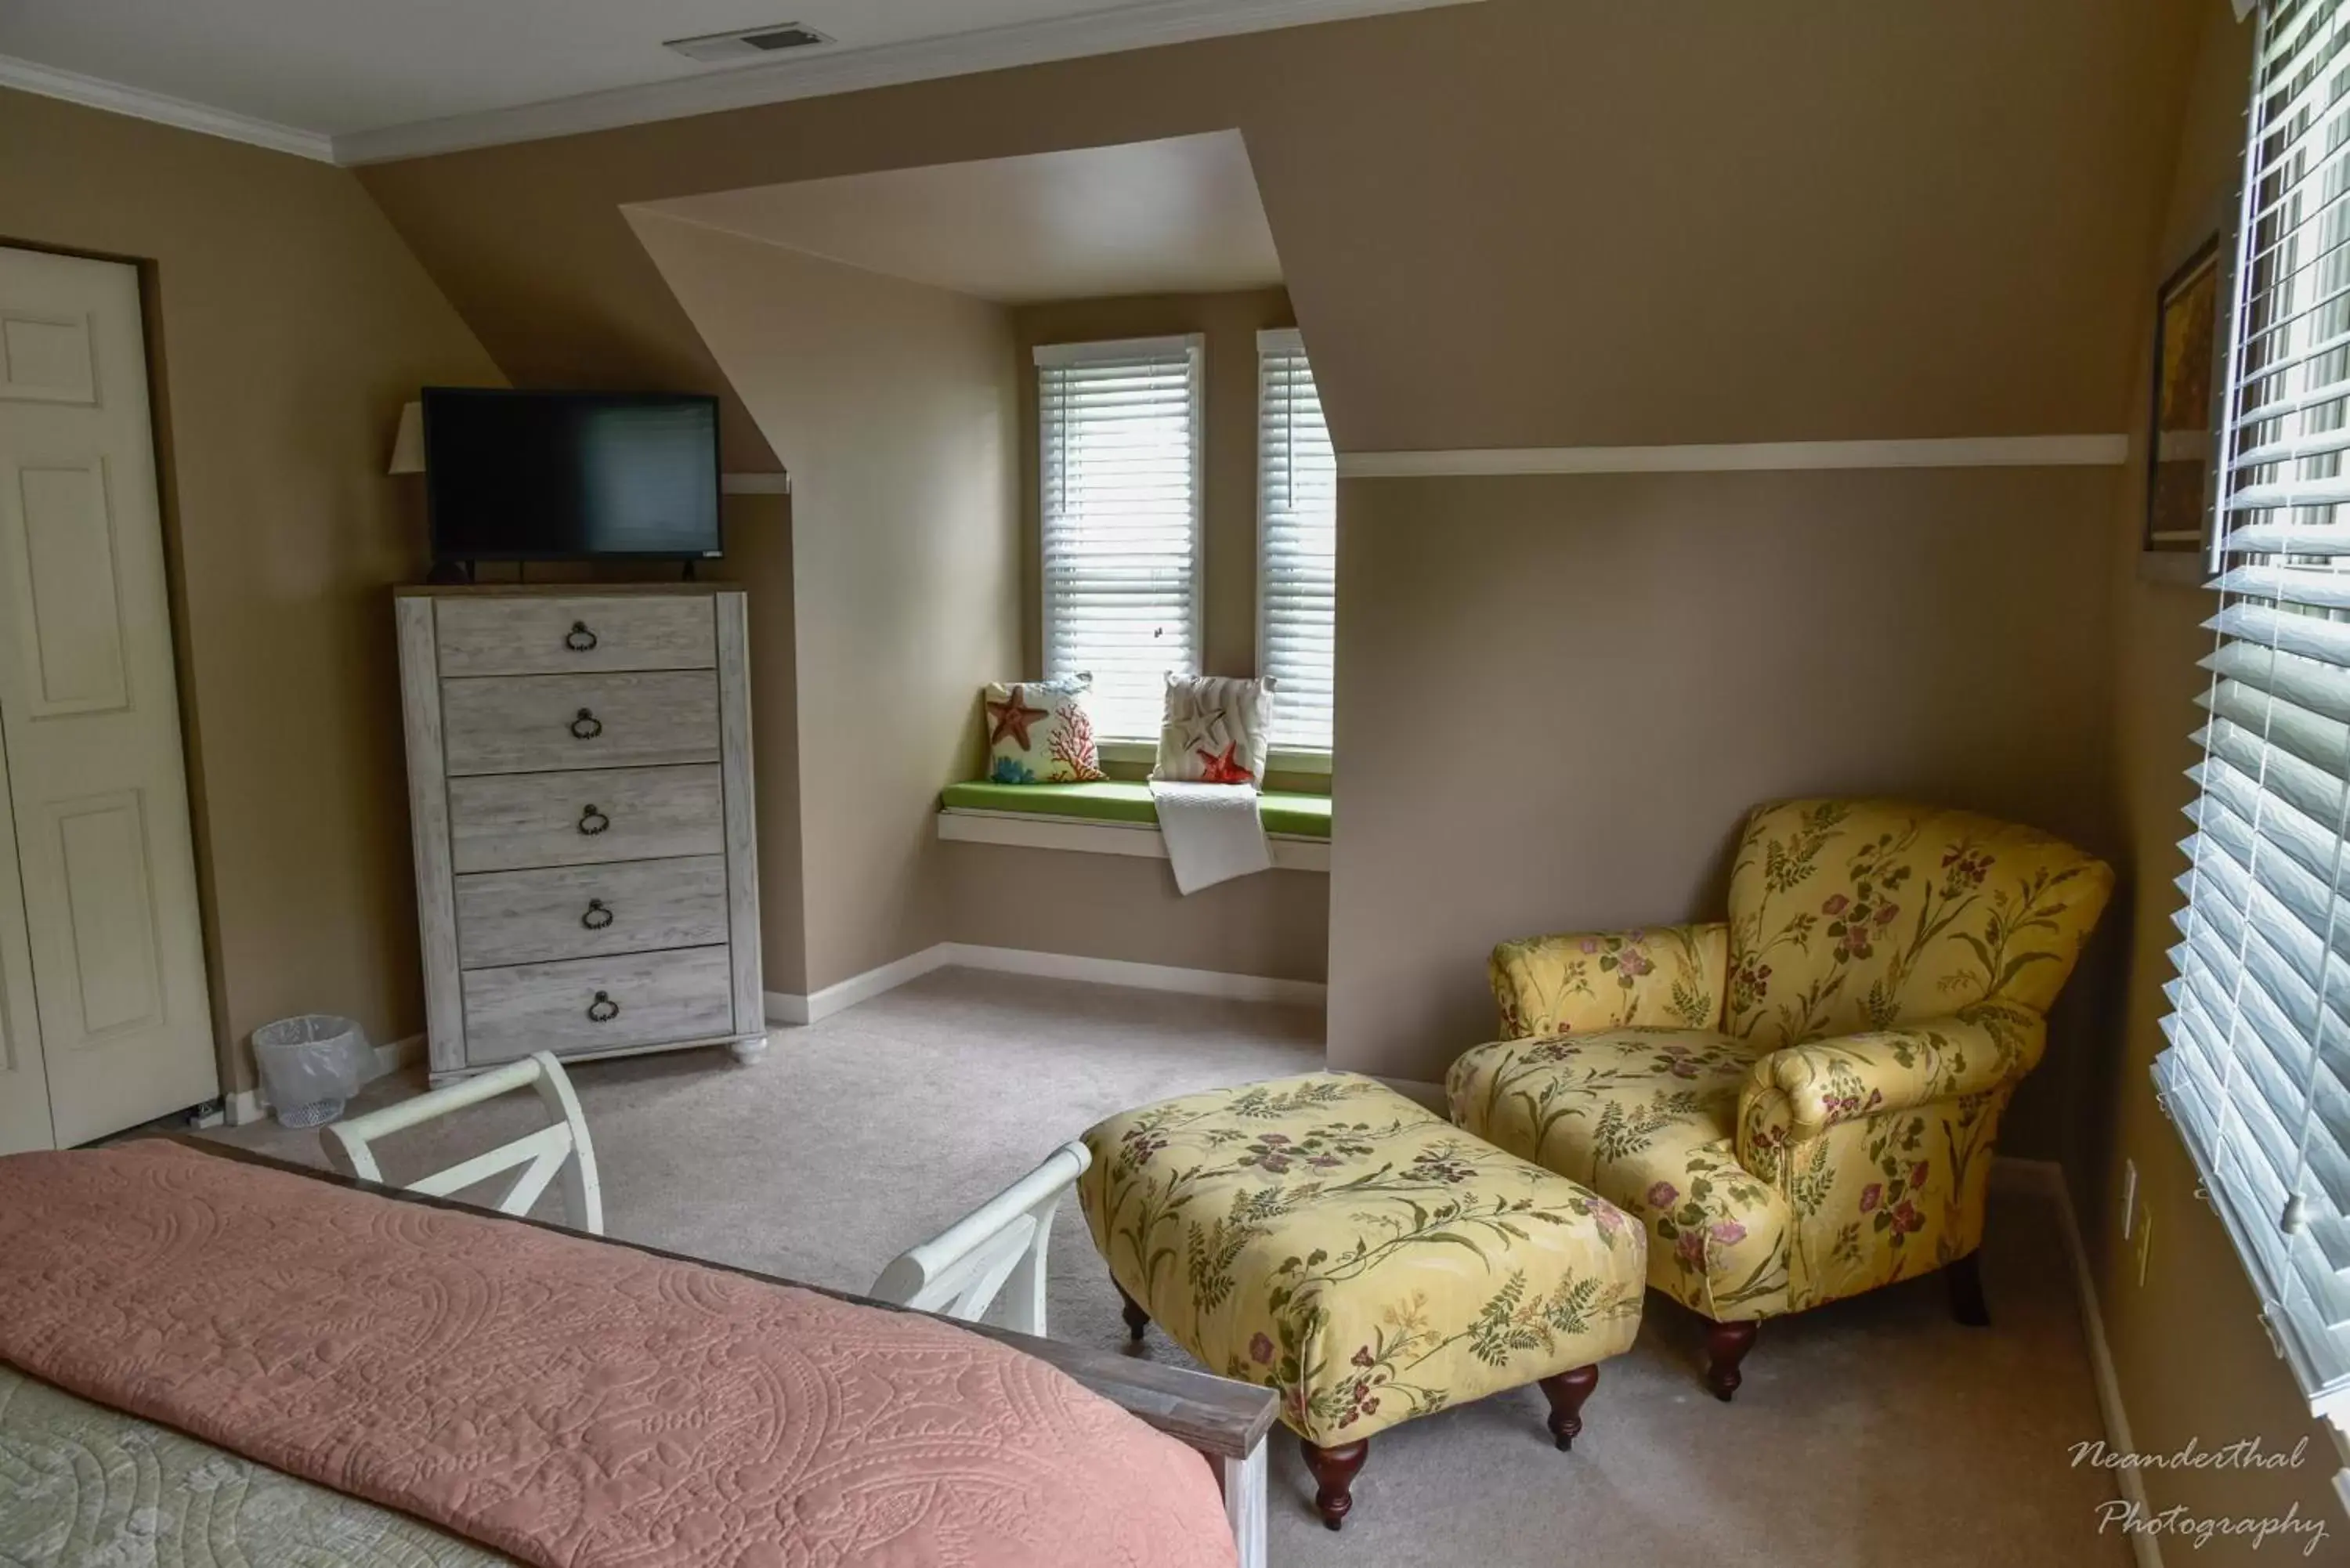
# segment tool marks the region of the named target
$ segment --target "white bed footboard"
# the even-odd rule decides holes
[[[445,1198],[512,1168],[525,1168],[494,1208],[509,1216],[525,1216],[551,1183],[561,1179],[567,1222],[574,1229],[601,1236],[603,1220],[595,1155],[583,1114],[565,1072],[554,1055],[541,1053],[321,1130],[322,1143],[330,1163],[342,1173],[385,1185],[371,1142],[528,1085],[535,1089],[553,1120],[550,1126],[410,1183],[405,1190]]]
[[[880,1273],[868,1293],[874,1298],[965,1321],[978,1322],[1008,1285],[1007,1327],[1043,1338],[1046,1334],[1046,1257],[1053,1217],[1064,1195],[1091,1163],[1086,1145],[1074,1141],[1055,1151],[1043,1164],[935,1238],[901,1254]]]

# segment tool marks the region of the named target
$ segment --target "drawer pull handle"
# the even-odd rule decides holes
[[[598,645],[598,637],[583,623],[576,621],[566,637],[565,643],[569,649],[576,651],[590,651]]]
[[[586,806],[577,823],[577,831],[584,836],[592,836],[603,834],[610,826],[610,818],[592,804]]]
[[[581,918],[581,923],[588,930],[601,930],[612,926],[615,915],[602,900],[590,898],[586,911]]]
[[[570,732],[576,739],[591,740],[602,734],[603,725],[588,709],[582,708],[569,726]]]
[[[590,1021],[600,1024],[613,1021],[619,1016],[620,1010],[619,1005],[609,998],[607,992],[599,991],[587,1011],[587,1015]]]

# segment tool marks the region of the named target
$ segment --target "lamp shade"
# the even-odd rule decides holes
[[[421,401],[409,401],[402,408],[388,472],[393,474],[423,473],[426,467]]]

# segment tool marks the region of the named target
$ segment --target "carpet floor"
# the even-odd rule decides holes
[[[1343,1533],[1321,1529],[1294,1439],[1274,1430],[1269,1549],[1277,1568],[1479,1564],[1479,1568],[1551,1568],[1564,1561],[1679,1568],[2128,1564],[2128,1546],[2097,1521],[2111,1476],[2070,1464],[2070,1446],[2103,1434],[2060,1217],[2045,1199],[1997,1192],[1982,1269],[1995,1326],[1969,1331],[1949,1318],[1939,1280],[1918,1280],[1763,1327],[1735,1404],[1721,1406],[1698,1387],[1698,1320],[1654,1293],[1636,1348],[1605,1366],[1572,1456],[1550,1447],[1539,1393],[1523,1389],[1409,1423],[1377,1438]],[[897,1252],[944,1228],[1101,1116],[1148,1100],[1321,1067],[1320,1016],[1307,1011],[946,970],[810,1028],[781,1030],[764,1063],[743,1069],[714,1051],[582,1064],[572,1072],[595,1142],[611,1235],[837,1288],[862,1290]],[[1053,1337],[1111,1348],[1126,1343],[1118,1304],[1072,1200],[1063,1206],[1053,1242],[1050,1307]],[[387,1143],[386,1177],[400,1181],[520,1130],[537,1112],[526,1094]],[[273,1154],[322,1165],[316,1135],[263,1124],[215,1135]],[[363,1110],[418,1091],[415,1073],[379,1081],[355,1105]],[[1185,1359],[1154,1327],[1143,1355]]]

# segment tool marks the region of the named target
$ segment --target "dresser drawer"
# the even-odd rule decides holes
[[[473,678],[442,681],[442,714],[447,772],[451,776],[710,762],[719,757],[718,692],[713,670],[641,674]]]
[[[462,977],[467,1063],[477,1066],[510,1060],[538,1051],[577,1053],[725,1038],[734,1034],[728,948],[712,947],[471,971]]]
[[[725,846],[720,768],[703,765],[451,779],[447,784],[452,870],[461,874],[723,854]]]
[[[456,883],[459,957],[462,967],[471,969],[727,943],[729,937],[726,867],[723,857],[714,857],[484,874],[460,877]]]
[[[493,596],[442,598],[436,606],[436,637],[440,672],[451,677],[707,669],[716,664],[712,600],[704,595],[652,598],[602,595],[561,598]]]

